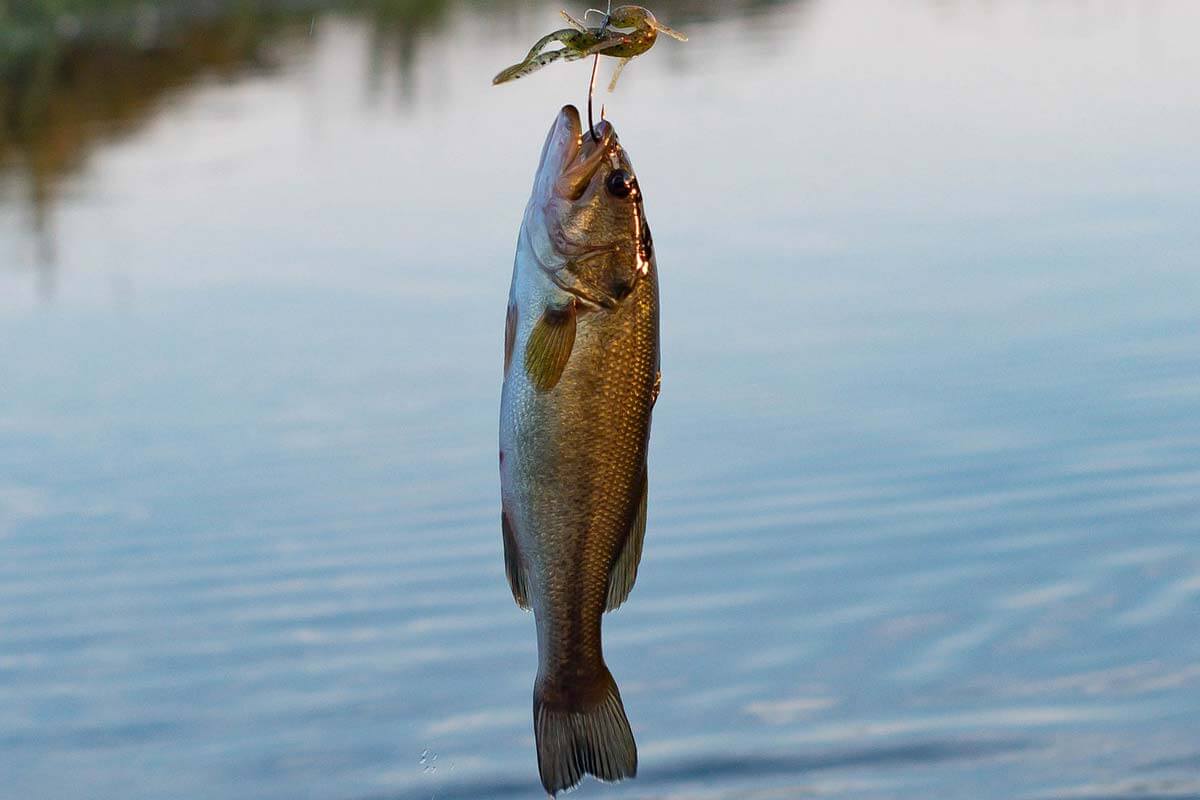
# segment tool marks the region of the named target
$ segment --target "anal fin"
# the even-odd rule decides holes
[[[634,518],[622,550],[614,565],[609,577],[606,611],[613,611],[625,602],[634,586],[643,549],[647,516],[648,481],[644,469],[641,485],[640,496]]]
[[[501,518],[506,572],[514,600],[519,607],[526,610],[530,608],[528,600],[528,585],[526,575],[520,560],[515,534],[506,514],[502,512]]]

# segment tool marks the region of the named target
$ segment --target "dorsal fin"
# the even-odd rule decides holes
[[[647,516],[647,494],[648,484],[644,468],[642,478],[640,496],[634,518],[621,552],[614,565],[609,577],[606,611],[616,610],[627,599],[635,583],[643,548]]]

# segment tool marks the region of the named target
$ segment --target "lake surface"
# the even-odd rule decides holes
[[[639,171],[663,280],[663,387],[652,440],[650,518],[641,576],[629,604],[606,620],[606,650],[640,744],[641,778],[615,788],[586,783],[579,796],[656,799],[907,798],[1200,798],[1200,47],[1200,5],[1189,1],[1037,2],[664,3],[661,17],[693,36],[687,46],[664,40],[603,101]],[[533,620],[514,606],[502,572],[496,446],[504,307],[518,227],[542,140],[560,104],[585,101],[586,64],[556,65],[520,84],[493,89],[488,81],[556,23],[557,4],[448,4],[421,18],[345,10],[282,18],[227,41],[209,23],[153,52],[74,50],[33,127],[7,135],[0,212],[0,796],[25,799],[432,800],[539,797],[529,703],[536,662]]]

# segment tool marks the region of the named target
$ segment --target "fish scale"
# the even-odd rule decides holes
[[[650,420],[659,376],[658,279],[639,189],[631,164],[610,123],[601,123],[599,143],[582,134],[577,110],[567,106],[558,116],[547,140],[520,234],[506,321],[505,370],[500,423],[502,510],[507,569],[515,600],[534,612],[539,656],[534,692],[534,726],[542,784],[551,794],[575,786],[587,772],[608,781],[636,775],[636,747],[617,687],[604,661],[601,634],[603,613],[623,602],[635,578],[642,544]]]

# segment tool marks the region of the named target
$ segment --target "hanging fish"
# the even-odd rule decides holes
[[[626,5],[611,11],[600,26],[589,27],[563,10],[561,14],[572,27],[552,32],[538,41],[523,61],[500,72],[492,81],[496,85],[524,77],[558,60],[573,61],[599,54],[620,59],[609,86],[609,91],[614,91],[621,73],[631,59],[648,51],[655,44],[660,31],[680,41],[688,41],[687,36],[659,22],[652,12],[642,6]],[[547,50],[554,42],[562,45],[561,49]]]
[[[558,114],[546,140],[519,236],[506,319],[500,428],[501,524],[507,575],[515,602],[535,615],[540,662],[533,694],[533,720],[541,782],[551,795],[576,786],[586,773],[609,782],[636,776],[638,753],[618,688],[604,660],[601,643],[602,615],[624,603],[637,577],[646,524],[647,457],[652,409],[659,393],[659,297],[654,251],[635,171],[611,124],[603,120],[592,135],[583,133],[579,112],[569,105]]]

